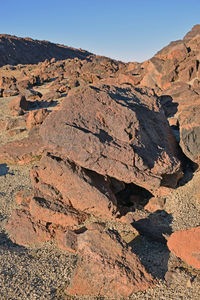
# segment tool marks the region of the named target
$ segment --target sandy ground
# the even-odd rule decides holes
[[[76,257],[65,252],[58,250],[55,245],[51,243],[47,243],[41,247],[35,248],[25,248],[14,244],[4,230],[4,226],[16,205],[15,200],[15,196],[16,192],[25,188],[31,188],[29,172],[32,165],[20,166],[0,164],[0,299],[18,299],[22,300],[29,299],[102,299],[105,298],[83,297],[70,297],[64,294],[65,288],[69,282],[71,274],[76,265]],[[163,243],[153,241],[143,236],[139,236],[129,244],[133,250],[140,258],[145,267],[154,277],[158,278],[158,283],[156,287],[133,295],[127,299],[168,299],[173,300],[188,299],[195,300],[200,299],[200,272],[187,266],[173,255],[169,253],[167,246]],[[193,174],[188,172],[188,182],[179,187],[171,194],[167,197],[165,210],[169,217],[169,224],[173,231],[192,227],[200,225],[200,203],[196,193],[200,180],[200,171]],[[9,118],[9,112],[7,106],[8,102],[12,100],[11,96],[10,98],[0,98],[0,119],[4,119]],[[15,138],[8,138],[5,132],[0,132],[0,144],[3,144]],[[165,275],[168,269],[170,272],[167,281],[165,281]],[[23,133],[14,139],[20,139],[27,133]]]

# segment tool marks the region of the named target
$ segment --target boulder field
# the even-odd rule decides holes
[[[137,257],[133,254],[116,238],[116,234],[89,229],[84,225],[92,217],[119,222],[122,215],[122,205],[119,195],[129,185],[133,184],[153,193],[163,186],[174,188],[182,175],[181,164],[177,156],[178,146],[157,97],[150,94],[143,94],[140,90],[129,87],[103,85],[91,86],[83,88],[68,96],[58,110],[50,114],[40,127],[40,134],[43,141],[44,152],[38,165],[32,168],[31,173],[33,192],[19,200],[20,207],[15,211],[9,220],[6,228],[13,241],[24,246],[55,240],[60,248],[80,254],[81,261],[73,278],[71,286],[68,290],[69,294],[88,295],[129,296],[133,291],[142,290],[153,284],[153,279],[143,270]],[[134,186],[131,193],[134,203]],[[128,207],[128,197],[123,205]],[[86,227],[82,232],[76,231]]]
[[[0,135],[2,131],[11,136],[25,134],[22,138],[14,139],[0,146],[0,161],[4,163],[21,164],[33,163],[30,173],[33,190],[23,190],[16,194],[16,207],[5,226],[7,232],[12,241],[22,246],[29,247],[48,242],[54,243],[62,250],[78,256],[77,264],[66,292],[69,296],[106,296],[116,299],[129,296],[133,293],[155,286],[157,281],[144,267],[138,256],[129,246],[129,242],[140,234],[167,245],[170,251],[193,268],[200,269],[199,248],[199,227],[171,232],[166,222],[165,205],[165,197],[175,189],[184,175],[187,163],[194,169],[198,166],[200,154],[200,105],[199,46],[200,26],[195,26],[183,39],[172,43],[160,51],[151,59],[143,63],[124,63],[93,55],[88,57],[88,53],[81,51],[83,57],[56,61],[56,59],[46,60],[36,65],[31,65],[1,68],[3,75],[0,79],[0,98],[12,97],[7,107],[11,118],[0,120]],[[147,219],[135,212],[138,208],[151,212],[151,216]],[[126,226],[130,237],[122,235]],[[109,227],[110,222],[116,225]]]

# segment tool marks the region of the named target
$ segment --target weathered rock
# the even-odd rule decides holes
[[[29,79],[25,79],[17,81],[17,84],[18,90],[26,90],[32,88],[33,85],[31,83]]]
[[[74,253],[78,252],[77,251],[77,235],[74,231],[70,230],[64,230],[66,231],[61,230],[57,230],[56,233],[56,239],[58,248],[62,249],[62,250]]]
[[[53,206],[56,207],[55,203],[52,204],[52,207],[50,207],[51,203],[49,203],[43,199],[38,197],[32,197],[29,203],[29,212],[31,216],[35,221],[36,222],[41,222],[52,224],[56,226],[61,226],[64,228],[70,228],[74,226],[78,225],[85,221],[86,217],[86,215],[79,213],[72,213],[72,208],[71,211],[67,211],[66,206],[62,208],[62,210],[57,208],[57,211],[53,209]]]
[[[25,116],[20,116],[22,117],[12,118],[8,119],[5,126],[5,130],[9,130],[17,128],[25,128],[26,126]]]
[[[156,98],[143,94],[138,90],[130,88],[123,88],[108,86],[98,87],[89,87],[82,89],[67,99],[63,104],[60,110],[52,113],[50,117],[42,124],[40,132],[46,145],[53,151],[60,153],[82,167],[93,171],[104,176],[107,175],[121,181],[128,183],[133,182],[138,185],[150,190],[156,190],[162,183],[162,179],[164,175],[174,176],[173,183],[176,184],[176,176],[180,171],[180,164],[178,160],[174,155],[174,147],[169,140],[172,135],[167,121],[157,103]]]
[[[77,210],[87,213],[105,217],[110,219],[115,214],[117,205],[115,196],[110,187],[108,182],[103,176],[77,166],[68,160],[64,160],[48,153],[42,157],[39,167],[34,167],[31,173],[32,179],[32,183],[36,190],[40,192],[44,197],[52,200],[53,202],[58,196],[65,205],[71,206]]]
[[[192,228],[187,230],[177,231],[172,234],[169,238],[167,243],[169,250],[173,252],[173,253],[184,261],[189,265],[195,268],[200,269],[200,227],[195,227],[197,228]]]
[[[61,97],[61,94],[59,92],[55,91],[50,91],[44,94],[43,95],[41,99],[42,100],[48,101],[57,99]]]
[[[40,100],[40,99],[42,96],[43,95],[39,92],[35,90],[31,89],[24,89],[22,88],[18,91],[20,91],[20,93],[24,95],[29,102],[32,102],[36,100]]]
[[[25,190],[22,190],[18,192],[17,191],[16,198],[16,203],[19,205],[26,207],[28,207],[30,203],[31,199],[31,191],[27,189],[23,189]]]
[[[0,78],[0,96],[3,97],[15,96],[19,94],[18,88],[16,86],[16,78],[12,76],[10,77],[4,77],[4,76]]]
[[[10,142],[4,145],[0,145],[0,161],[3,162],[14,164],[18,163],[19,164],[25,164],[38,159],[42,153],[43,151],[44,146],[41,137],[38,135],[30,135],[30,136],[21,140],[17,141]]]
[[[29,112],[26,120],[26,125],[27,129],[29,129],[34,128],[34,127],[42,124],[45,119],[48,115],[49,113],[47,109],[41,109],[37,110],[34,110]]]
[[[24,112],[25,111],[29,109],[29,102],[27,101],[25,96],[18,96],[9,103],[9,108],[10,110],[12,115],[17,115],[15,116],[22,115]]]
[[[186,41],[194,38],[195,36],[200,35],[200,25],[198,24],[194,26],[193,27],[186,35],[185,34],[184,40],[186,40]]]
[[[134,292],[147,289],[149,287],[155,284],[155,282],[151,276],[146,271],[135,254],[130,251],[120,238],[120,236],[115,232],[105,231],[103,226],[95,223],[89,230],[77,235],[77,250],[80,257],[70,284],[66,290],[67,295],[76,295],[81,296],[85,295],[94,296],[105,296],[117,299],[120,297],[125,297],[129,296]]]
[[[27,246],[39,244],[47,241],[52,240],[51,234],[49,232],[46,228],[46,227],[38,223],[34,222],[33,221],[30,216],[27,212],[26,210],[20,210],[16,209],[12,214],[6,226],[6,230],[9,232],[9,236],[10,236],[12,240],[20,245]]]
[[[10,65],[25,64],[34,64],[43,61],[46,59],[50,59],[54,58],[58,60],[77,57],[80,59],[85,59],[92,54],[82,49],[76,49],[62,45],[56,44],[46,41],[34,40],[30,38],[20,38],[12,35],[0,34],[0,43],[1,47],[0,54],[1,59],[0,62],[0,66],[10,64]]]
[[[171,87],[163,92],[164,93],[169,96],[164,95],[159,98],[163,106],[166,115],[170,117],[174,115],[177,116],[180,133],[180,145],[182,149],[186,156],[190,158],[193,162],[199,163],[200,151],[200,136],[199,138],[200,130],[200,120],[199,116],[200,108],[200,95],[196,90],[185,83],[178,83],[171,85]]]
[[[154,212],[158,210],[163,210],[165,203],[165,199],[160,197],[153,197],[151,198],[150,198],[149,202],[145,205],[144,209],[148,210],[150,212]]]
[[[18,204],[18,208],[14,210],[6,226],[6,229],[12,240],[20,245],[26,246],[37,245],[49,240],[53,240],[56,239],[58,247],[63,250],[68,251],[75,252],[75,249],[70,248],[70,243],[72,246],[72,238],[74,233],[71,230],[84,222],[88,217],[86,213],[79,212],[68,206],[64,206],[55,199],[53,203],[50,202],[40,197],[34,196],[33,192],[29,190],[24,190],[16,193],[16,203]],[[15,221],[15,228],[12,227]],[[26,226],[27,231],[23,229]]]

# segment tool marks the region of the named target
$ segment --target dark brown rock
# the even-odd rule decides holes
[[[77,57],[80,59],[85,59],[92,54],[81,49],[76,49],[62,45],[56,44],[46,41],[34,40],[30,38],[22,38],[10,35],[0,34],[0,43],[1,47],[0,54],[1,59],[0,62],[0,66],[6,65],[8,64],[12,65],[21,64],[35,64],[39,62],[54,58],[58,60]]]

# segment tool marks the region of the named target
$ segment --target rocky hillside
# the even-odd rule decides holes
[[[76,57],[80,59],[84,59],[88,57],[92,53],[79,49],[77,49],[45,41],[34,40],[30,38],[20,38],[12,35],[0,34],[0,66],[7,65],[7,64],[11,65],[24,64],[35,64],[43,61],[46,59],[50,59],[54,58],[57,60],[72,58]]]
[[[182,293],[189,299],[199,299],[200,295],[200,227],[199,174],[198,169],[200,162],[200,71],[199,67],[200,55],[200,26],[196,25],[183,39],[172,43],[160,51],[151,59],[142,63],[124,63],[100,56],[90,56],[88,60],[81,57],[59,60],[53,59],[44,61],[34,65],[30,64],[13,66],[7,65],[0,68],[0,175],[3,179],[1,186],[0,216],[3,220],[0,224],[1,233],[10,252],[18,245],[18,252],[25,251],[37,251],[46,247],[44,255],[47,259],[43,265],[43,272],[34,266],[34,273],[27,271],[33,277],[39,274],[40,289],[36,286],[37,294],[53,299],[52,292],[56,299],[100,297],[131,299],[182,299]],[[58,270],[46,274],[46,261],[50,264],[48,245],[54,245],[54,254],[58,256]],[[21,291],[14,292],[21,300],[33,295],[30,279],[26,279],[26,287]],[[10,255],[9,261],[3,252],[1,260],[4,261],[3,267],[11,271],[16,263]],[[70,271],[67,275],[67,281],[57,276],[67,263]],[[6,273],[2,271],[0,278],[12,295],[13,288],[8,285]],[[60,249],[69,257],[63,258],[64,264],[60,265]],[[16,277],[13,273],[9,281],[15,286]],[[50,278],[56,287],[53,291],[50,283],[44,278]],[[28,255],[26,259],[26,269],[33,256]],[[58,290],[62,285],[63,296],[58,298]],[[28,169],[32,183],[28,182]],[[9,293],[3,290],[2,298]],[[174,286],[179,289],[175,296]],[[22,173],[16,170],[20,167]]]

